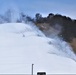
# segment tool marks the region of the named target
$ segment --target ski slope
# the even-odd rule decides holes
[[[76,61],[75,63],[76,58],[75,54],[72,51],[71,47],[65,42],[60,40],[61,39],[53,38],[49,38],[45,37],[45,35],[36,27],[32,24],[16,23],[7,23],[5,24],[0,24],[0,74],[31,74],[31,68],[33,63],[34,65],[34,74],[37,74],[37,72],[46,72],[48,74],[76,74]]]

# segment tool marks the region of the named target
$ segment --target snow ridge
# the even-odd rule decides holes
[[[64,73],[68,74],[70,73],[71,74],[75,74],[76,72],[76,62],[73,60],[76,60],[76,56],[75,55],[72,51],[72,48],[69,46],[70,45],[58,37],[52,38],[47,38],[35,25],[30,23],[31,24],[17,23],[6,23],[4,24],[0,24],[0,73],[2,74],[6,73],[7,74],[30,74],[31,72],[31,64],[33,63],[35,64],[34,68],[34,72],[35,74],[39,71],[44,71],[48,73],[49,74],[62,74],[60,73],[66,74]]]
[[[27,24],[21,23],[7,23],[5,24],[1,24],[0,27],[0,33],[3,33],[1,34],[6,33],[11,33],[12,34],[13,33],[18,34],[22,34],[23,38],[24,37],[37,36],[42,37],[48,41],[46,42],[50,42],[52,44],[49,44],[56,48],[58,48],[54,50],[56,51],[50,49],[49,53],[51,53],[59,55],[66,57],[72,58],[72,59],[76,60],[76,56],[73,52],[72,49],[69,44],[64,41],[60,38],[56,36],[52,38],[53,37],[49,38],[48,38],[36,27],[37,26],[31,23]]]

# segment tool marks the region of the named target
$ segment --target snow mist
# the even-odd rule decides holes
[[[49,50],[48,53],[51,54],[55,54],[61,56],[67,57],[72,59],[76,61],[76,55],[74,53],[72,47],[68,44],[70,43],[65,42],[62,38],[58,37],[58,33],[60,33],[61,31],[61,27],[57,26],[59,27],[55,27],[55,30],[56,28],[58,32],[57,31],[57,35],[55,31],[51,31],[54,33],[50,34],[50,37],[46,37],[44,33],[40,30],[38,29],[40,28],[36,27],[37,26],[32,23],[29,23],[28,26],[30,26],[32,28],[32,32],[34,32],[37,36],[42,37],[46,39],[48,44],[53,48]],[[54,34],[55,32],[55,36]],[[52,36],[52,34],[53,34],[53,35]],[[26,35],[25,34],[25,36],[26,36]]]

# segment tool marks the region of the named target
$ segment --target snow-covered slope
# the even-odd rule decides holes
[[[20,23],[8,23],[6,24],[1,24],[0,27],[0,73],[5,73],[22,74],[31,74],[31,65],[34,64],[34,74],[35,74],[40,71],[46,72],[48,74],[63,74],[61,73],[66,74],[66,73],[69,74],[76,74],[76,62],[74,61],[76,58],[76,57],[67,43],[56,38],[50,38],[50,39],[44,36],[44,35],[40,30],[39,32],[38,28],[33,25]]]

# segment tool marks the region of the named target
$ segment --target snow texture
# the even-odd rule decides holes
[[[46,72],[48,74],[76,74],[76,64],[75,59],[76,61],[76,56],[73,52],[71,47],[70,47],[68,43],[67,43],[61,39],[57,37],[53,38],[49,38],[45,37],[45,36],[37,27],[32,24],[16,23],[7,23],[5,24],[0,24],[0,74],[31,74],[31,67],[33,63],[34,65],[34,74],[36,74],[38,72]]]

